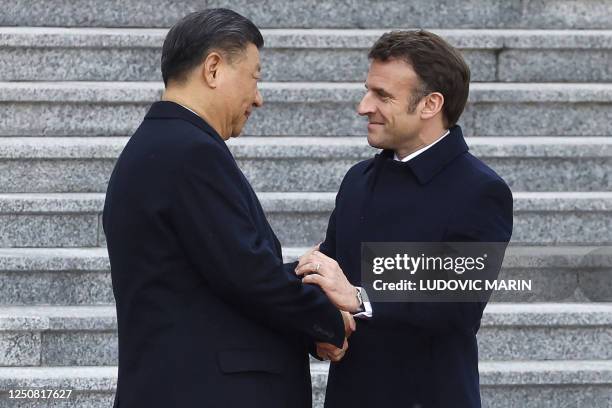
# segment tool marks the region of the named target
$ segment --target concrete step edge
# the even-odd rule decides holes
[[[104,193],[6,193],[0,195],[0,214],[27,213],[98,213],[102,211],[105,196]],[[586,211],[591,212],[612,212],[612,192],[606,191],[597,192],[513,192],[515,212],[545,212],[549,211],[564,212]],[[272,212],[324,212],[333,210],[336,192],[257,192],[258,197],[261,201],[265,210]]]
[[[457,47],[465,49],[478,49],[491,50],[512,48],[525,49],[612,49],[612,30],[507,29],[449,29],[427,28],[441,36]],[[72,28],[24,26],[20,27],[0,27],[0,45],[8,47],[27,47],[31,48],[54,47],[70,48],[89,47],[120,48],[160,48],[168,30],[164,28],[100,28],[84,27]],[[283,48],[294,49],[304,48],[367,49],[384,33],[393,29],[265,29],[261,30],[266,43],[265,49]]]
[[[116,81],[102,82],[98,81],[28,82],[0,82],[0,102],[49,102],[53,103],[76,102],[101,103],[150,103],[160,98],[164,85],[160,82],[128,82]],[[469,101],[473,103],[484,102],[544,102],[551,103],[612,102],[612,83],[484,83],[471,83]],[[263,96],[268,102],[303,103],[333,102],[338,103],[356,102],[360,100],[364,92],[363,83],[342,82],[338,83],[328,82],[261,82],[260,87]]]
[[[523,385],[612,385],[612,361],[602,360],[578,360],[576,361],[519,361],[479,362],[480,382],[483,386],[496,385],[518,386]],[[65,367],[0,367],[0,390],[18,386],[26,386],[30,388],[42,388],[48,386],[59,386],[70,387],[77,391],[115,391],[117,367],[113,366],[102,367],[82,366],[69,366]],[[311,367],[312,376],[327,376],[327,365],[319,363],[313,363]]]
[[[485,310],[482,321],[482,327],[541,327],[552,328],[556,327],[591,328],[612,326],[612,303],[490,303]],[[5,331],[15,332],[32,331],[115,331],[117,326],[115,305],[81,306],[44,306],[0,306],[0,332]]]
[[[372,157],[379,150],[369,146],[364,137],[245,137],[229,141],[228,146],[237,159],[275,159],[300,158],[313,158],[330,159],[340,157],[358,160]],[[469,137],[465,138],[473,154],[484,157],[517,158],[591,158],[612,157],[612,137]],[[81,160],[116,159],[128,141],[129,137],[80,137],[0,137],[0,159],[20,160],[39,159],[66,159]]]
[[[110,270],[107,248],[103,247],[85,247],[83,248],[0,248],[0,272],[6,271],[15,272],[42,272],[71,271],[94,272]],[[609,265],[612,259],[612,247],[584,246],[510,246],[507,250],[503,265],[508,268],[572,268],[593,267]],[[286,262],[292,262],[309,249],[305,247],[287,247],[282,250]]]

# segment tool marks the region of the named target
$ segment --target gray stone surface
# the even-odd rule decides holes
[[[161,52],[157,49],[136,48],[132,49],[92,48],[77,49],[45,48],[10,48],[0,50],[0,75],[0,79],[14,81],[42,80],[49,81],[65,80],[72,81],[161,81],[160,60]],[[360,81],[365,80],[368,67],[367,50],[335,49],[314,50],[308,49],[263,49],[261,57],[263,68],[262,79],[273,81]],[[464,51],[464,57],[471,68],[473,81],[495,81],[496,61],[494,51]],[[106,63],[112,58],[113,64]]]
[[[514,191],[604,191],[612,188],[612,181],[609,170],[612,166],[612,138],[537,138],[503,138],[490,137],[486,138],[470,138],[471,153],[482,159],[507,181]],[[126,138],[108,138],[68,137],[46,138],[12,137],[0,139],[0,190],[5,193],[87,192],[104,192],[115,161],[126,142]],[[368,146],[365,138],[279,138],[245,137],[229,141],[229,146],[256,191],[336,191],[347,170],[357,162],[373,157],[379,151]]]
[[[612,304],[567,303],[505,304],[488,304],[483,317],[481,329],[479,335],[480,361],[519,360],[588,360],[608,359],[612,358]],[[4,365],[47,365],[52,366],[79,365],[114,365],[117,360],[117,344],[115,310],[114,306],[96,307],[74,307],[41,306],[37,307],[0,307],[0,315],[12,315],[16,320],[36,316],[47,321],[49,327],[41,331],[34,329],[15,332],[8,325],[8,330],[0,323],[0,344],[8,350],[5,354],[11,359]]]
[[[513,328],[484,328],[479,331],[478,336],[479,359],[503,361],[510,360],[548,360],[552,359],[565,360],[579,360],[612,359],[612,328],[608,327],[595,328],[559,328],[535,327]]]
[[[609,170],[612,166],[612,154],[610,138],[492,138],[472,138],[467,142],[471,147],[471,153],[482,159],[507,181],[514,191],[604,191],[612,187]],[[229,145],[246,175],[256,190],[263,191],[336,191],[346,171],[356,162],[373,157],[377,150],[368,147],[364,138],[273,138],[260,140],[256,138],[243,138],[231,141]],[[274,177],[278,174],[284,177]]]
[[[79,332],[58,332],[44,333],[42,337],[42,360],[41,365],[48,366],[109,366],[116,365],[118,361],[117,335],[116,331],[101,332],[95,331],[85,332],[81,331]]]
[[[480,365],[483,401],[483,407],[505,407],[548,408],[585,406],[594,407],[607,407],[610,403],[610,362],[567,362],[551,361],[534,364],[527,362],[497,363],[484,363]],[[73,406],[98,408],[110,406],[116,385],[116,367],[47,367],[25,368],[0,368],[0,407],[47,407],[46,402],[39,401],[40,405],[18,405],[8,399],[7,390],[17,388],[63,388],[74,389],[73,399],[66,401],[58,401],[59,406]],[[326,366],[322,364],[314,364],[311,369],[315,399],[315,407],[320,408],[323,398],[327,372]],[[518,376],[525,379],[517,383],[513,381],[505,381]],[[591,381],[595,376],[599,377],[595,381]]]
[[[56,213],[60,214],[69,213],[99,213],[103,207],[104,199],[104,194],[88,194],[66,193],[64,194],[0,194],[0,214],[11,214],[15,213],[34,214],[39,214]]]
[[[20,48],[49,49],[53,48],[70,49],[76,48],[147,49],[160,49],[168,30],[164,28],[98,28],[82,27],[78,28],[40,27],[25,26],[21,27],[2,26],[0,30],[0,43],[7,48]],[[540,50],[553,49],[612,49],[612,30],[603,30],[565,29],[561,30],[549,29],[485,29],[430,28],[431,31],[443,37],[452,45],[463,50],[483,50],[522,49]],[[368,50],[377,39],[390,29],[312,29],[288,28],[290,29],[261,29],[265,42],[264,49],[354,49]]]
[[[482,321],[482,327],[489,327],[504,328],[520,326],[543,327],[551,326],[560,327],[599,326],[604,327],[612,323],[612,304],[608,303],[545,303],[539,302],[532,304],[500,303],[486,305]]]
[[[0,78],[11,81],[28,80],[47,80],[51,81],[72,80],[99,81],[111,80],[118,81],[158,81],[162,79],[160,68],[160,62],[161,52],[155,49],[124,49],[102,48],[67,49],[59,48],[7,48],[0,49]],[[34,66],[39,67],[38,76]],[[110,65],[107,61],[114,61]]]
[[[0,250],[0,300],[3,305],[39,305],[44,304],[65,305],[114,304],[110,276],[110,266],[105,248],[14,248]],[[608,250],[610,248],[580,247],[521,247],[511,246],[507,251],[500,279],[523,279],[532,281],[532,291],[512,292],[495,292],[491,302],[543,302],[612,301],[612,287],[600,284],[608,278],[612,264],[612,258],[599,256],[592,258],[591,254]],[[290,262],[307,249],[306,248],[284,248],[285,261]]]
[[[492,303],[487,306],[478,335],[479,345],[479,357],[481,361],[528,360],[586,360],[611,359],[612,341],[611,319],[612,304],[569,303],[565,304],[554,303],[514,304]]]
[[[0,84],[0,107],[5,114],[0,119],[0,136],[24,136],[127,136],[138,126],[149,104],[160,97],[161,84],[145,82],[71,82],[55,83],[5,82]],[[612,84],[531,84],[475,83],[471,85],[470,102],[461,121],[468,135],[489,136],[608,136],[612,118]],[[261,88],[264,99],[264,108],[255,111],[244,132],[248,135],[279,136],[329,136],[366,135],[365,119],[356,115],[355,108],[364,91],[362,83],[262,83]]]
[[[4,272],[35,271],[48,272],[59,271],[63,272],[72,271],[94,272],[109,271],[110,267],[107,250],[104,248],[0,248],[0,271]]]
[[[16,193],[31,192],[39,193],[54,192],[101,192],[105,191],[116,160],[47,160],[43,159],[39,160],[25,159],[23,160],[0,160],[0,186],[2,192]]]
[[[603,284],[602,283],[611,281],[612,277],[612,268],[608,263],[604,269],[597,269],[588,273],[581,273],[578,280],[580,289],[584,296],[594,301],[601,302],[608,302],[612,301],[612,295],[609,289],[611,285]]]
[[[529,362],[517,361],[515,362],[480,362],[479,367],[483,407],[523,407],[527,408],[590,407],[609,407],[612,402],[612,386],[611,382],[612,366],[610,361],[559,361]],[[311,374],[313,378],[313,393],[316,402],[313,406],[322,408],[324,398],[327,370],[326,364],[316,364],[311,366]]]
[[[20,332],[0,331],[0,366],[35,366],[40,364],[41,352],[41,337],[40,333],[34,332],[18,331]]]
[[[568,27],[577,28],[604,28],[609,27],[610,22],[607,17],[612,11],[612,4],[606,0],[589,0],[585,1],[575,0],[563,0],[559,1],[551,0],[531,0],[526,2],[523,8],[521,27],[562,28]]]
[[[498,362],[482,362],[479,366],[481,385],[552,385],[577,384],[610,385],[612,374],[612,361],[606,360],[566,361],[558,360],[556,361],[520,361]]]
[[[72,305],[108,304],[114,302],[110,275],[108,271],[101,272],[91,271],[39,271],[35,270],[30,271],[8,272],[0,272],[0,280],[4,282],[0,287],[0,303],[7,305],[34,305],[39,304]]]
[[[492,0],[475,0],[463,1],[460,5],[450,0],[425,1],[421,0],[408,3],[398,0],[390,0],[372,3],[364,0],[347,0],[339,2],[328,0],[299,0],[288,3],[277,0],[270,0],[254,3],[243,0],[190,0],[186,1],[166,0],[145,1],[141,0],[109,1],[103,5],[93,0],[78,0],[47,7],[42,3],[31,0],[21,0],[15,4],[5,0],[0,5],[8,11],[2,15],[0,25],[45,26],[168,27],[188,12],[206,7],[229,7],[249,17],[260,27],[376,27],[392,27],[421,26],[426,27],[447,26],[450,19],[454,27],[493,27],[562,28],[610,28],[610,21],[605,17],[612,13],[612,6],[605,0],[576,1],[572,0],[541,0],[528,2]]]
[[[97,238],[98,216],[92,215],[54,214],[56,215],[24,214],[20,215],[0,214],[0,247],[51,247],[95,246],[98,242]]]
[[[33,194],[5,195],[0,195],[0,247],[51,247],[97,246],[98,212],[104,197],[99,197],[92,198],[73,194],[59,195],[50,194],[45,196]]]
[[[0,50],[0,76],[1,80],[94,81],[161,81],[159,61],[166,29],[131,29],[6,27],[0,29],[0,44],[5,45]],[[472,81],[547,82],[605,82],[610,80],[610,74],[606,68],[612,60],[612,32],[595,30],[467,30],[433,30],[462,50],[472,72]],[[266,45],[262,51],[263,77],[266,81],[363,81],[368,67],[367,50],[385,30],[282,30],[263,30]],[[112,59],[114,64],[106,63]]]
[[[498,59],[498,80],[510,82],[611,82],[612,74],[608,68],[612,63],[612,50],[509,50],[500,52]]]
[[[114,398],[114,391],[94,392],[84,391],[82,392],[73,392],[68,399],[22,399],[18,400],[9,398],[9,393],[0,392],[0,408],[72,408],[76,407],[83,408],[107,408],[113,406]]]
[[[10,194],[0,195],[0,219],[5,220],[0,225],[1,238],[0,245],[7,247],[26,246],[62,247],[98,245],[97,233],[101,235],[100,220],[104,194]],[[601,245],[612,245],[612,195],[606,192],[514,192],[514,219],[513,244],[532,245],[556,244]],[[258,195],[273,227],[284,246],[306,246],[320,241],[324,236],[329,216],[334,204],[334,193],[265,192]]]
[[[517,407],[544,408],[603,407],[610,407],[612,403],[612,388],[608,385],[544,385],[542,386],[481,386],[481,392],[482,404],[483,408],[513,408]]]
[[[117,371],[117,367],[20,367],[18,368],[0,368],[0,391],[5,392],[8,390],[22,387],[35,388],[72,389],[76,392],[82,391],[95,392],[114,392],[116,384]]]
[[[115,307],[111,305],[99,306],[0,306],[0,330],[10,330],[15,331],[16,322],[26,322],[26,324],[21,323],[19,330],[26,331],[74,331],[82,330],[105,331],[112,331],[116,330],[117,326],[115,314]],[[28,321],[36,322],[36,325],[32,324],[28,325]]]
[[[513,243],[518,244],[581,243],[606,244],[612,242],[612,219],[609,214],[611,202],[608,193],[514,193],[514,220]],[[285,246],[306,246],[322,241],[327,224],[328,217],[333,205],[333,193],[267,193],[260,195],[263,206],[267,210],[272,226]]]
[[[469,115],[464,121],[467,126],[467,133],[471,135],[489,135],[501,132],[510,136],[530,135],[545,136],[561,135],[566,136],[580,136],[585,135],[606,136],[612,119],[612,111],[605,104],[591,103],[575,103],[567,104],[557,103],[536,102],[532,103],[506,103],[500,104],[490,103],[473,105],[472,112],[474,116],[471,121]]]

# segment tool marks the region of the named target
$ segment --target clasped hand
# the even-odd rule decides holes
[[[299,262],[295,270],[296,274],[302,277],[303,283],[309,283],[318,285],[326,294],[330,300],[341,312],[344,324],[345,332],[345,339],[342,348],[338,348],[330,343],[316,343],[316,350],[317,354],[320,358],[334,362],[340,361],[344,356],[348,348],[348,339],[352,333],[356,330],[356,324],[351,312],[356,311],[359,306],[356,294],[356,289],[347,279],[342,270],[334,259],[328,257],[319,251],[318,245],[299,258]]]

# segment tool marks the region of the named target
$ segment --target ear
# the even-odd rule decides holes
[[[437,92],[433,92],[425,97],[423,100],[423,107],[421,110],[421,119],[429,119],[433,117],[439,113],[442,109],[444,102],[444,97],[441,93]]]
[[[217,52],[213,52],[209,53],[201,66],[201,76],[205,83],[207,83],[210,88],[214,88],[218,87],[219,75],[223,60],[222,56]]]

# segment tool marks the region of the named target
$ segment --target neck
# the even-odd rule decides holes
[[[220,135],[223,140],[228,140],[230,137],[229,132],[225,130],[220,119],[223,116],[216,113],[218,109],[217,109],[208,102],[214,98],[200,98],[182,88],[180,90],[173,87],[165,90],[161,98],[162,101],[171,101],[190,109],[203,119]]]
[[[423,128],[418,134],[413,137],[408,138],[405,144],[399,148],[395,149],[395,153],[400,160],[406,157],[412,153],[433,143],[440,139],[448,130],[441,124],[427,128]]]

